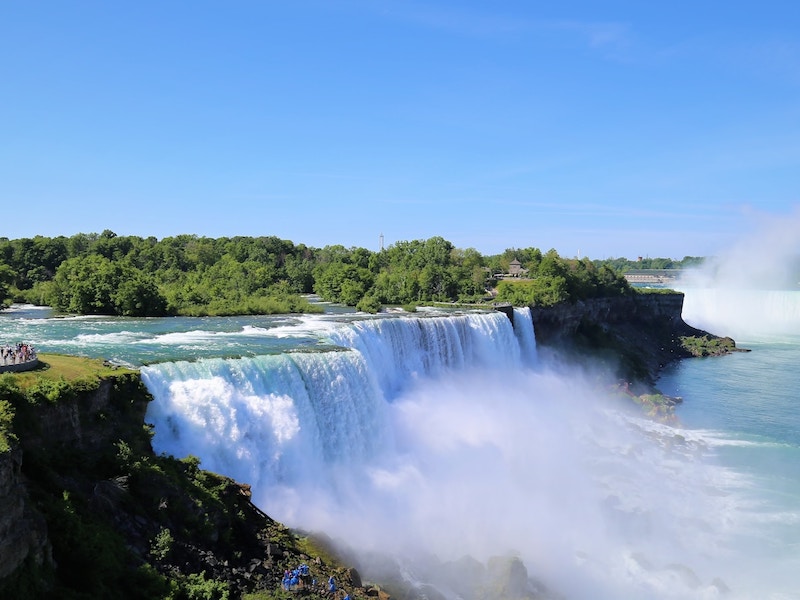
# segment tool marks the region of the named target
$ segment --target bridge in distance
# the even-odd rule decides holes
[[[681,273],[681,269],[642,269],[638,270],[631,270],[624,273],[624,276],[629,283],[648,284],[670,284],[675,282]]]

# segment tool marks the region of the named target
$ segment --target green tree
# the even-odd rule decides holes
[[[86,314],[141,315],[164,314],[166,303],[151,277],[129,263],[114,262],[100,255],[91,254],[87,256],[69,259],[60,266],[54,278],[50,303],[58,310],[71,313]]]
[[[160,292],[155,282],[151,276],[133,267],[129,267],[123,271],[117,290],[112,296],[113,305],[116,313],[125,316],[160,316],[167,314],[167,303],[165,298]]]
[[[293,256],[287,256],[284,267],[286,275],[286,280],[289,284],[292,290],[297,293],[309,293],[313,292],[314,286],[314,263],[310,260],[301,257]]]
[[[314,291],[325,300],[333,302],[341,302],[354,306],[362,296],[371,288],[374,279],[372,274],[368,269],[341,262],[334,262],[327,264],[319,265],[315,271],[315,280]]]
[[[419,275],[419,295],[418,300],[433,301],[446,301],[454,298],[454,286],[447,269],[436,263],[428,263],[421,271]]]
[[[14,280],[15,274],[13,270],[6,264],[0,262],[0,309],[5,308],[10,304],[10,299],[8,299],[10,283]]]
[[[357,303],[356,308],[358,311],[370,313],[374,314],[380,311],[381,304],[375,296],[366,295]]]
[[[417,301],[420,296],[420,272],[400,267],[391,267],[381,271],[376,278],[372,291],[373,295],[383,304],[406,304]]]
[[[502,302],[508,302],[516,306],[536,305],[541,306],[551,306],[570,299],[566,277],[559,276],[541,276],[531,280],[505,280],[500,282],[497,287],[498,293],[496,299]]]

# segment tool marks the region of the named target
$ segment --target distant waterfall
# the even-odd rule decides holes
[[[359,463],[391,446],[392,435],[386,404],[415,381],[469,369],[518,368],[535,363],[535,342],[529,309],[515,310],[516,329],[504,314],[497,312],[447,316],[366,318],[344,323],[326,323],[323,336],[342,350],[299,351],[240,359],[212,359],[158,364],[142,368],[142,378],[155,399],[148,412],[148,421],[155,424],[155,450],[181,456],[191,453],[201,456],[203,467],[257,486],[261,483],[294,485],[324,477],[331,466]]]
[[[719,335],[749,338],[767,335],[800,335],[800,291],[765,290],[722,288],[702,288],[688,287],[681,290],[685,293],[683,317],[687,323]]]

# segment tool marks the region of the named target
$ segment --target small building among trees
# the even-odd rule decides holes
[[[528,274],[528,269],[523,269],[521,262],[514,258],[509,264],[509,276],[514,277],[523,277]]]

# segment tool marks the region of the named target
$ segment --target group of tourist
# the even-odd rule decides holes
[[[285,570],[282,582],[283,588],[288,591],[292,591],[299,588],[303,588],[317,585],[317,580],[311,576],[308,565],[304,563],[292,570]],[[328,592],[332,594],[336,594],[337,588],[334,577],[332,574],[328,579]],[[349,594],[346,594],[342,600],[350,600]]]
[[[299,586],[305,587],[309,585],[316,585],[316,579],[311,579],[308,565],[304,563],[291,571],[285,570],[282,583],[285,590],[293,590]]]
[[[20,342],[14,346],[6,345],[0,349],[0,366],[3,366],[24,363],[36,359],[36,350],[32,345]]]

